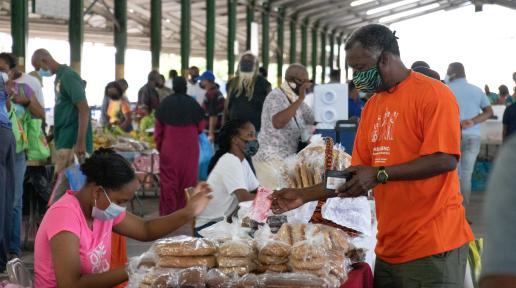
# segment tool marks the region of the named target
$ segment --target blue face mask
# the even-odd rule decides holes
[[[51,71],[46,69],[41,68],[38,70],[38,74],[42,77],[51,77],[53,75]]]
[[[110,200],[108,195],[104,188],[101,187],[105,194],[110,204],[105,210],[102,210],[96,207],[97,205],[95,199],[95,205],[92,209],[92,217],[99,220],[104,221],[112,220],[116,218],[126,211],[126,208],[118,205],[114,203]]]

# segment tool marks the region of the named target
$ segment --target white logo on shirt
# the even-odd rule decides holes
[[[375,143],[380,140],[387,141],[394,141],[394,127],[399,114],[397,111],[392,112],[387,109],[382,117],[381,115],[378,115],[376,122],[373,127],[373,130],[371,134],[371,142]]]
[[[92,273],[100,273],[104,272],[109,271],[110,267],[109,261],[105,258],[107,253],[104,241],[101,241],[97,247],[90,252],[88,256],[90,263],[92,266]]]

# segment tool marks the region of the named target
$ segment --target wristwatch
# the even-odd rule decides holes
[[[380,166],[382,167],[379,167],[377,175],[377,180],[379,183],[386,184],[389,178],[389,176],[384,166]]]

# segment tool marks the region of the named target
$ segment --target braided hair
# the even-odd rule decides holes
[[[114,149],[104,148],[100,148],[94,152],[92,156],[86,160],[81,166],[81,171],[86,177],[86,183],[94,183],[107,189],[118,190],[135,179],[135,173],[128,161],[119,154],[115,153]]]
[[[224,124],[219,133],[216,139],[216,143],[219,147],[219,148],[211,160],[208,167],[208,173],[212,173],[211,172],[217,163],[220,158],[225,154],[229,152],[231,148],[231,141],[233,137],[239,135],[239,130],[243,128],[246,124],[251,122],[247,120],[234,119],[229,121]]]

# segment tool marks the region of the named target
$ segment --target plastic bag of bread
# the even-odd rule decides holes
[[[209,288],[228,288],[232,286],[233,285],[233,281],[230,277],[223,273],[218,269],[212,269],[207,272],[206,279],[206,287]]]
[[[320,227],[316,226],[312,224],[283,224],[283,225],[275,236],[274,235],[275,240],[283,241],[288,244],[293,245],[299,242],[307,240],[307,234],[311,233],[316,234],[320,232]],[[310,232],[307,231],[310,229]]]
[[[172,268],[186,268],[200,266],[211,268],[215,267],[217,263],[216,257],[212,255],[210,256],[164,256],[160,257],[157,263],[157,267]]]
[[[264,287],[275,288],[328,288],[327,282],[321,278],[311,274],[305,273],[267,273],[259,276],[259,281]]]
[[[184,256],[209,256],[214,255],[217,251],[217,246],[216,242],[211,240],[191,237],[187,236],[179,236],[177,237],[167,238],[156,241],[154,245],[154,253],[160,257],[169,256],[181,257]]]
[[[324,237],[317,226],[313,225],[308,225],[306,228],[306,236],[307,240],[295,243],[292,248],[289,264],[294,272],[299,272],[308,273],[323,277],[329,273],[330,266],[329,265],[327,248],[325,248]]]
[[[143,279],[149,272],[153,270],[154,262],[148,263],[153,265],[141,265],[143,256],[147,254],[147,252],[142,255],[130,258],[127,265],[126,270],[129,277],[128,282],[128,286],[126,287],[133,288],[139,288],[140,286],[144,288],[150,288],[152,282],[148,282],[142,283]],[[148,255],[153,255],[152,248]],[[154,260],[154,257],[151,258]]]
[[[246,274],[240,278],[235,281],[231,288],[258,288],[265,287],[262,282],[261,284],[258,276],[254,274]]]
[[[319,224],[315,224],[319,229],[323,235],[324,239],[325,247],[329,250],[333,250],[343,252],[344,254],[348,252],[350,245],[348,238],[349,238],[347,234],[343,230],[333,227],[325,225]]]
[[[207,269],[204,267],[192,267],[180,271],[178,277],[178,281],[179,287],[184,288],[202,288],[206,287],[206,283]]]
[[[285,272],[290,271],[287,264],[290,256],[291,245],[287,243],[281,241],[275,240],[269,226],[264,224],[255,234],[255,238],[256,244],[258,248],[258,259],[265,271],[270,272]]]

